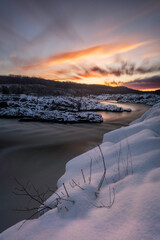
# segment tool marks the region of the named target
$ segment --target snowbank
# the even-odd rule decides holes
[[[54,208],[37,219],[28,221],[18,230],[22,223],[21,222],[3,232],[0,236],[0,240],[49,240],[53,239],[58,240],[71,240],[75,239],[82,240],[95,240],[99,239],[108,240],[160,240],[160,193],[159,195],[160,179],[160,103],[158,103],[141,117],[140,119],[130,125],[108,133],[104,135],[103,143],[99,146],[73,159],[67,163],[65,174],[59,179],[57,193],[60,197],[57,203],[57,195],[53,194],[46,202],[46,205]],[[67,195],[63,183],[65,184],[69,197]],[[103,178],[105,170],[106,166],[106,173],[105,178]]]

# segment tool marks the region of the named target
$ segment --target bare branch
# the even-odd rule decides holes
[[[44,196],[44,193],[42,193],[40,194],[38,190],[38,188],[37,190],[33,184],[32,185],[32,186],[34,190],[37,195],[37,196],[39,199],[39,200],[43,202],[45,200],[40,196]]]
[[[75,201],[73,200],[61,198],[61,201],[65,201],[72,202],[74,205]]]
[[[11,192],[14,194],[20,196],[29,196],[25,193],[17,193],[13,191]]]
[[[55,194],[61,199],[60,195],[58,193],[54,192],[54,194]]]
[[[66,211],[69,211],[69,209],[65,206]]]
[[[96,207],[99,208],[108,208],[108,209],[112,207],[115,201],[115,189],[113,188],[112,190],[113,194],[113,198],[111,202],[111,192],[109,193],[110,195],[110,201],[109,199],[110,203],[109,205],[104,205],[106,204],[101,203],[101,205],[96,205],[92,204]]]
[[[29,197],[33,200],[39,203],[40,204],[44,205],[42,201],[41,201],[35,197],[33,197],[35,196],[28,192],[30,191],[26,190],[28,189],[26,188],[15,178],[16,183],[20,186],[21,186],[23,191],[24,191],[24,194],[19,194],[18,192],[17,194],[15,193],[17,195],[24,195],[25,193],[25,195]]]
[[[84,183],[86,183],[85,177],[82,169],[81,170],[81,171]]]
[[[22,212],[27,211],[31,211],[36,210],[36,211],[40,208],[26,208],[22,209],[13,209],[13,211],[24,211]]]
[[[89,181],[89,185],[91,182],[92,170],[92,159],[91,157],[90,166],[90,172]]]
[[[120,147],[118,155],[118,180],[122,179],[121,178],[120,171],[120,166],[121,154],[122,154],[121,149],[121,141],[120,143]]]
[[[23,222],[18,229],[19,231],[21,227],[29,220],[33,217],[35,216],[46,209],[48,209],[48,206],[47,206],[44,208],[39,210],[35,213],[33,214],[28,218],[24,221]]]
[[[84,188],[83,188],[77,183],[72,179],[72,180],[76,187],[77,186],[78,187],[82,190],[84,190]]]
[[[34,185],[32,185],[33,188],[36,193],[36,195],[31,194],[26,187],[19,181],[15,178],[15,180],[19,187],[22,187],[20,188],[16,188],[17,191],[20,191],[18,192],[12,192],[16,195],[22,196],[26,196],[28,197],[35,202],[36,202],[41,205],[43,205],[43,206],[48,208],[49,209],[53,209],[49,206],[46,206],[44,203],[45,199],[44,199],[40,196],[45,194],[43,193],[39,194],[38,190],[36,189]],[[27,184],[26,186],[28,186],[28,182]]]
[[[102,177],[98,186],[98,190],[99,192],[101,188],[105,178],[106,174],[106,166],[104,156],[100,146],[98,145],[101,155],[102,158],[104,171]]]
[[[72,188],[76,187],[74,186],[76,185],[73,185],[70,181],[69,183]]]
[[[69,196],[68,192],[64,183],[63,182],[64,189],[67,195],[68,198]]]
[[[131,151],[128,141],[127,137],[126,139],[128,148],[128,155],[130,155],[130,159],[131,171],[132,175],[134,171],[133,170],[133,163]]]

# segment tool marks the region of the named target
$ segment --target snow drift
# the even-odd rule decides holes
[[[160,239],[160,195],[159,193],[160,180],[160,102],[154,106],[139,119],[132,123],[127,127],[123,127],[117,130],[104,134],[103,144],[73,159],[67,163],[65,174],[59,179],[57,193],[52,195],[45,203],[54,208],[37,219],[28,221],[18,230],[23,222],[18,223],[5,231],[0,235],[0,240],[52,240],[50,239],[61,240],[63,239],[70,240],[76,239],[81,240],[95,240],[99,239],[108,240],[156,240]],[[99,191],[97,190],[104,173],[104,167],[103,156],[105,161],[106,173]],[[57,194],[61,196],[57,204]],[[68,194],[66,192],[63,184],[65,184]]]

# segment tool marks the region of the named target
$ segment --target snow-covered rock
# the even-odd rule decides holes
[[[53,239],[58,240],[71,240],[75,239],[80,240],[95,240],[99,239],[112,240],[160,240],[160,194],[159,194],[160,180],[160,102],[141,117],[140,119],[130,125],[108,133],[104,135],[103,144],[69,161],[66,166],[66,172],[59,180],[57,194],[53,194],[46,202],[45,204],[53,208],[37,219],[28,221],[18,230],[23,221],[4,231],[0,236],[0,240],[49,240]],[[69,196],[67,196],[64,186],[64,183],[67,190]],[[58,203],[56,201],[58,194],[60,197]],[[99,192],[98,190],[102,180],[102,185]],[[104,172],[106,166],[106,173],[104,178]]]
[[[99,100],[115,100],[119,103],[128,103],[126,102],[133,103],[138,103],[145,104],[151,106],[152,106],[157,103],[160,102],[160,97],[159,95],[151,94],[107,94],[103,95],[100,95],[96,97]]]
[[[77,98],[69,97],[60,97],[62,96],[55,97],[49,96],[51,97],[42,97],[28,96],[23,94],[21,95],[0,95],[0,117],[14,117],[19,118],[25,120],[39,120],[43,121],[64,122],[103,122],[102,115],[95,113],[89,111],[115,111],[113,112],[131,111],[131,109],[124,109],[115,105],[109,105],[111,104],[106,105],[101,103],[96,99],[84,97],[83,98],[75,97]]]

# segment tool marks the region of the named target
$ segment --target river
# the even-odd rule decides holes
[[[136,119],[149,109],[149,107],[142,104],[124,104],[116,104],[125,108],[131,108],[132,112],[113,113],[111,112],[99,112],[103,115],[104,122],[100,124],[57,124],[37,122],[20,122],[15,119],[0,119],[0,198],[0,232],[19,221],[29,216],[22,212],[13,211],[13,209],[22,208],[28,203],[26,197],[16,196],[12,193],[16,185],[14,179],[15,177],[24,184],[26,184],[28,180],[35,185],[41,192],[49,186],[54,190],[56,189],[56,185],[58,178],[65,172],[65,164],[71,159],[96,146],[97,144],[102,142],[104,133],[108,132],[121,127],[122,126],[126,126],[132,121]],[[114,101],[103,101],[103,103],[117,103]]]

